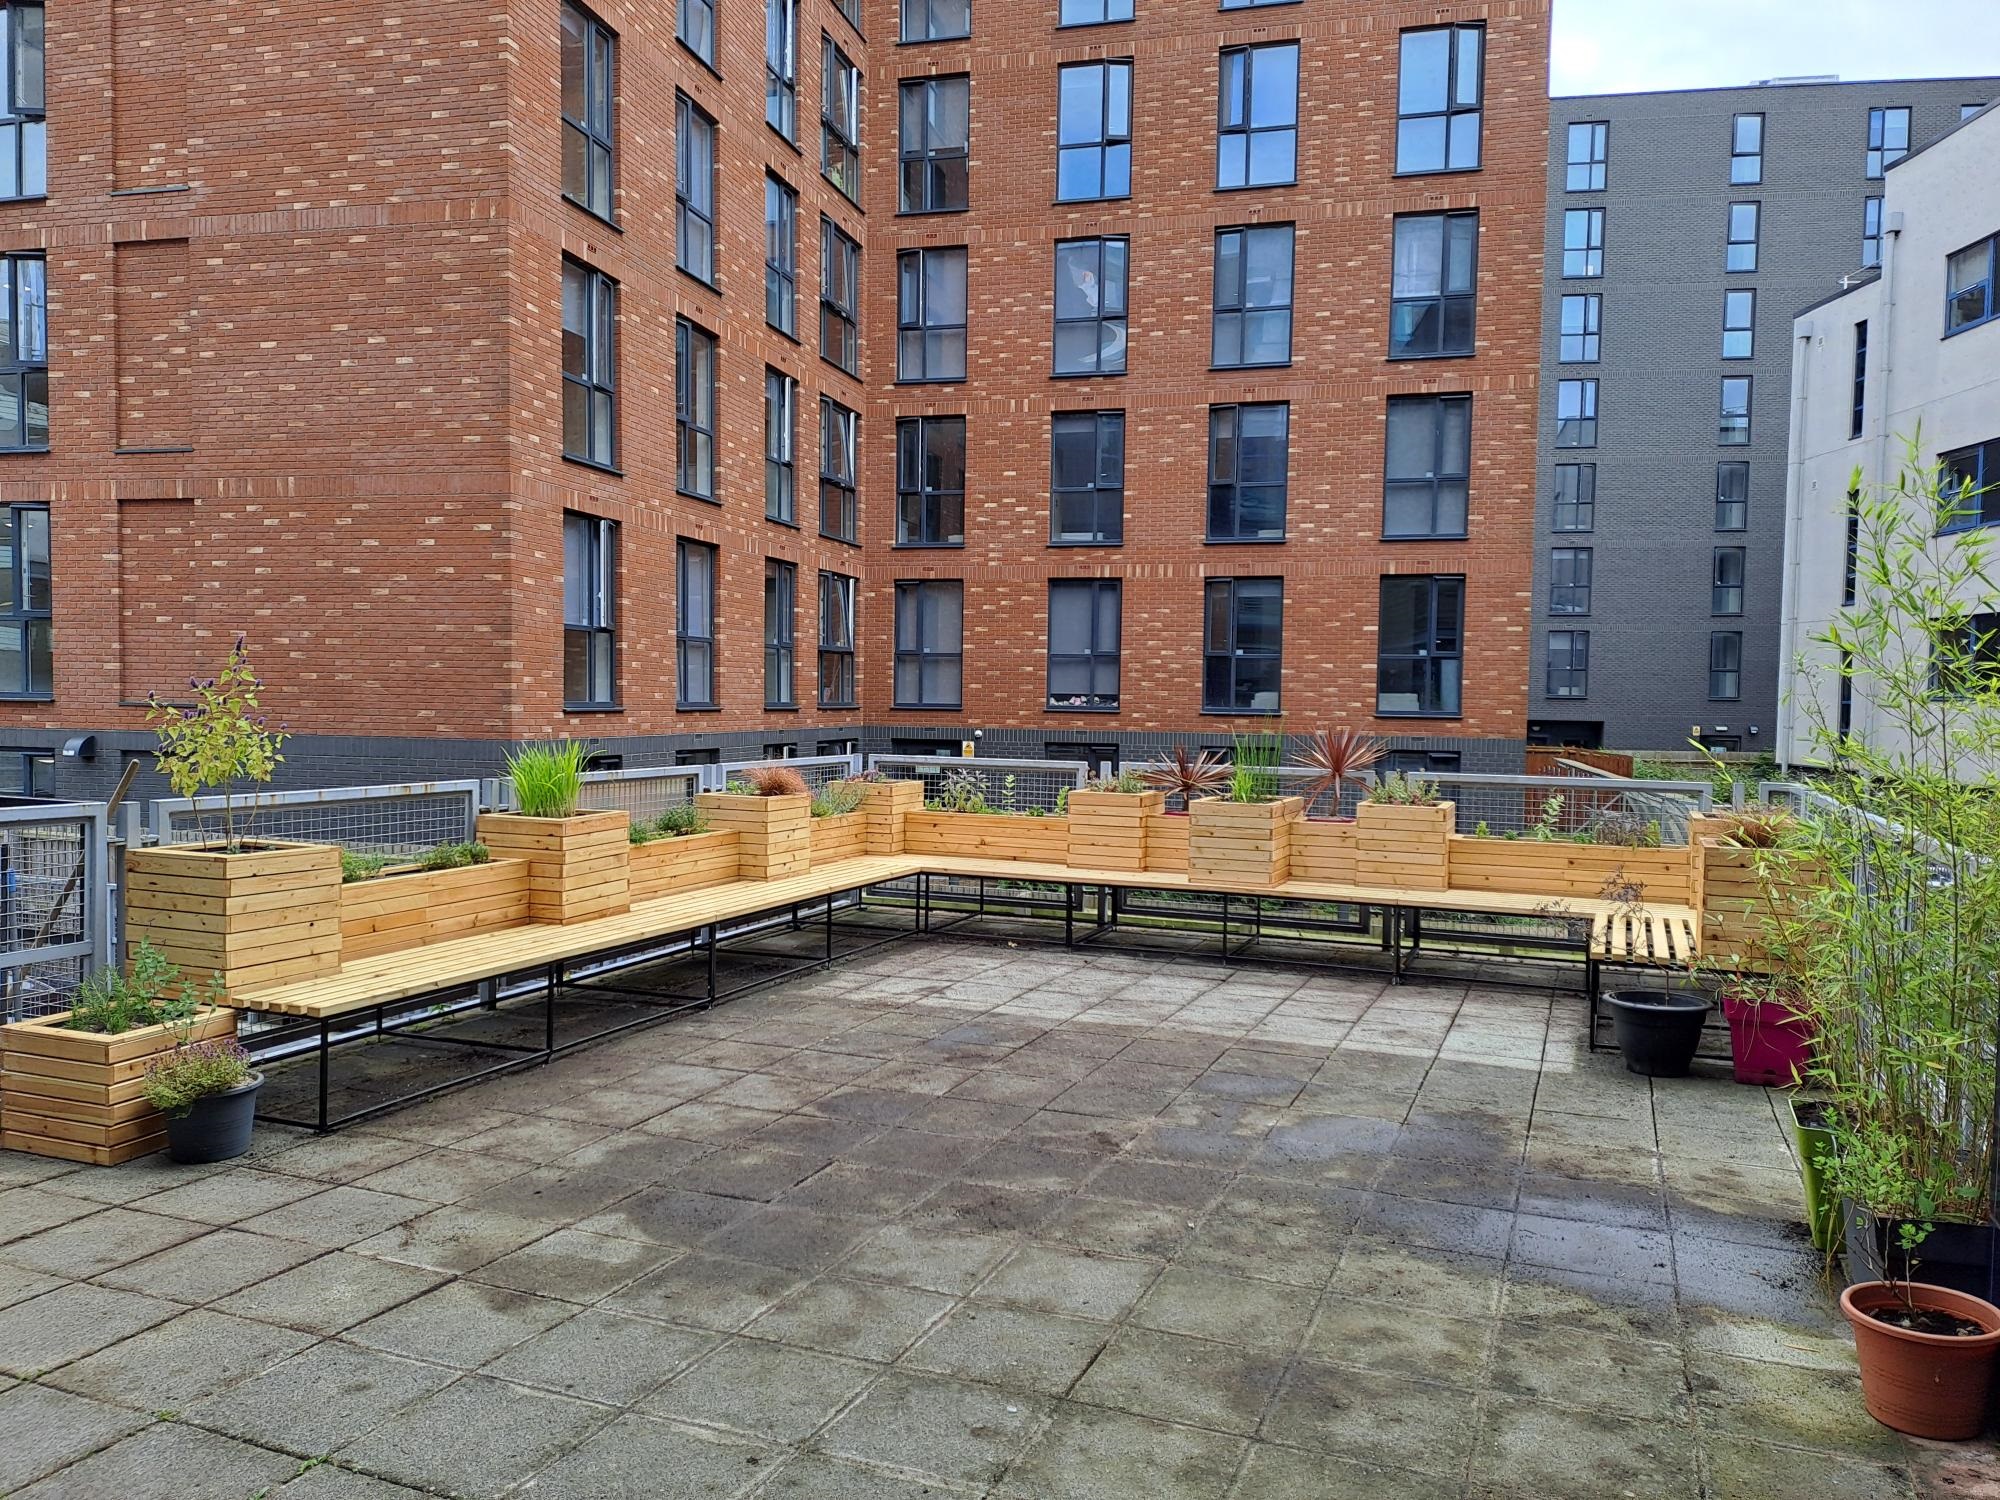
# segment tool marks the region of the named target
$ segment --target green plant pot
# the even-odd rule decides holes
[[[1795,1094],[1787,1094],[1786,1101],[1793,1140],[1800,1163],[1804,1193],[1807,1223],[1814,1248],[1824,1252],[1834,1249],[1840,1242],[1840,1205],[1826,1190],[1820,1160],[1831,1155],[1834,1136],[1830,1127],[1822,1123],[1800,1119],[1802,1109],[1810,1115],[1827,1107],[1820,1101],[1800,1098]]]

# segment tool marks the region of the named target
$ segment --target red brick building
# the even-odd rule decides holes
[[[379,5],[281,0],[256,8],[75,2],[1,5],[9,41],[0,216],[14,342],[0,373],[0,466],[13,584],[0,615],[0,781],[87,793],[148,745],[140,704],[211,668],[242,630],[294,740],[290,780],[470,773],[522,737],[588,735],[637,765],[707,752],[953,742],[979,728],[989,753],[1223,741],[1236,727],[1353,724],[1485,767],[1518,753],[1527,691],[1548,2],[1195,4],[1149,0],[708,0]],[[56,753],[91,733],[94,762]]]

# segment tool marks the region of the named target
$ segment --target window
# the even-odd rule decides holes
[[[4,77],[6,110],[0,118],[0,199],[41,197],[46,195],[45,50],[45,12],[41,4],[14,0],[4,6],[4,30],[0,35],[6,56],[0,60],[0,76]]]
[[[1968,120],[1982,111],[1987,106],[1982,103],[1969,103],[1960,105],[1960,118],[1961,122]]]
[[[1205,712],[1276,714],[1280,711],[1283,597],[1283,580],[1278,578],[1209,579],[1204,590],[1204,658],[1202,707]]]
[[[10,748],[0,749],[0,793],[21,796],[53,796],[54,791],[56,757],[52,749],[26,750]]]
[[[1549,613],[1559,615],[1588,615],[1591,611],[1591,593],[1594,555],[1592,548],[1552,548],[1551,557]]]
[[[1114,711],[1119,705],[1120,671],[1121,582],[1114,580],[1052,580],[1049,584],[1047,706],[1053,711]]]
[[[1601,208],[1565,210],[1564,216],[1563,276],[1567,278],[1600,278],[1603,273],[1605,226],[1605,210]]]
[[[707,500],[715,499],[715,431],[716,341],[712,335],[681,318],[676,320],[676,385],[677,488],[681,493]]]
[[[1070,64],[1059,68],[1058,164],[1057,195],[1059,202],[1129,197],[1131,184],[1131,61],[1127,59]]]
[[[1605,190],[1607,181],[1608,143],[1608,121],[1571,123],[1567,128],[1566,188],[1569,192]]]
[[[1743,461],[1722,461],[1717,464],[1714,528],[1717,532],[1746,531],[1750,465]]]
[[[712,67],[715,60],[715,0],[677,0],[677,18],[676,35],[681,42]]]
[[[797,381],[780,371],[767,369],[764,407],[766,506],[767,518],[788,525],[796,525],[796,464],[795,460]]]
[[[1218,230],[1215,241],[1212,336],[1212,364],[1218,367],[1282,366],[1291,363],[1294,228],[1288,224]]]
[[[716,548],[682,538],[677,544],[677,708],[715,708]]]
[[[1054,333],[1054,374],[1059,375],[1122,374],[1126,368],[1128,239],[1121,237],[1060,241],[1055,248]]]
[[[1587,533],[1594,530],[1594,509],[1596,466],[1592,464],[1558,464],[1555,469],[1555,491],[1551,529],[1557,532]]]
[[[1931,682],[1933,694],[1940,696],[1960,696],[2000,687],[2000,614],[1987,612],[1956,616],[1947,621],[1935,621],[1932,645]]]
[[[906,213],[929,213],[966,209],[969,201],[969,77],[960,76],[909,81],[901,85],[899,103],[899,211]]]
[[[1474,212],[1399,216],[1394,220],[1390,358],[1407,358],[1472,354],[1474,341],[1478,214]]]
[[[1457,717],[1461,710],[1464,579],[1458,576],[1391,576],[1380,579],[1377,715]]]
[[[1597,411],[1598,381],[1594,379],[1559,381],[1557,387],[1557,429],[1555,446],[1559,448],[1593,448],[1597,446]]]
[[[1600,359],[1602,295],[1597,294],[1562,295],[1560,306],[1559,359],[1565,363],[1596,362]]]
[[[764,590],[764,700],[766,708],[791,708],[796,706],[795,661],[796,570],[794,564],[767,558],[765,565]]]
[[[1734,631],[1711,632],[1710,643],[1708,698],[1712,701],[1734,701],[1741,697],[1742,632]]]
[[[1467,532],[1471,396],[1392,396],[1387,403],[1383,535],[1390,538],[1463,537]]]
[[[858,414],[823,395],[820,401],[821,448],[820,509],[820,534],[850,543],[858,541],[858,516],[856,471],[858,442]]]
[[[1061,0],[1059,26],[1080,26],[1132,20],[1134,15],[1133,0]]]
[[[834,7],[859,34],[861,27],[861,0],[833,0]]]
[[[676,263],[678,267],[706,283],[715,283],[715,122],[684,95],[677,95],[677,166],[676,189],[677,225]]]
[[[1854,655],[1851,650],[1843,648],[1840,653],[1838,689],[1838,710],[1837,733],[1843,737],[1851,735],[1853,726],[1854,694]]]
[[[1220,57],[1220,90],[1217,189],[1291,184],[1296,181],[1299,49],[1296,41],[1222,50]]]
[[[767,177],[765,199],[766,257],[766,319],[769,326],[791,337],[796,337],[797,239],[796,229],[797,195],[788,185],[774,177]]]
[[[1952,254],[1947,260],[1947,334],[1992,321],[2000,312],[2000,299],[1996,299],[1996,274],[2000,269],[2000,235],[1996,235]]]
[[[929,580],[898,582],[895,586],[895,645],[893,700],[895,707],[960,708],[962,695],[963,584],[958,581]]]
[[[1751,289],[1725,291],[1721,356],[1725,359],[1748,359],[1753,357],[1754,342],[1755,293]]]
[[[822,148],[822,174],[852,201],[859,202],[859,152],[861,72],[831,39],[823,36]]]
[[[797,56],[798,0],[766,0],[766,122],[789,142],[797,143]]]
[[[855,640],[856,636],[856,578],[822,570],[819,574],[818,701],[821,708],[853,708],[856,704]]]
[[[1739,202],[1730,204],[1728,218],[1728,234],[1726,250],[1726,271],[1731,273],[1754,272],[1758,269],[1761,205],[1755,202]]]
[[[0,601],[0,696],[52,697],[52,606],[49,510],[41,505],[0,506],[0,586],[4,586],[6,597]]]
[[[564,548],[564,699],[566,708],[602,708],[615,706],[614,667],[615,647],[616,523],[575,512],[563,513]]]
[[[1716,547],[1713,552],[1711,590],[1711,615],[1740,615],[1743,611],[1746,549],[1740,546]]]
[[[1857,600],[1858,567],[1860,544],[1860,500],[1858,491],[1850,490],[1847,498],[1842,595],[1842,607],[1853,606]]]
[[[1865,423],[1865,407],[1868,324],[1866,320],[1856,322],[1853,363],[1850,423],[1850,439],[1862,437]]]
[[[906,43],[968,37],[971,31],[970,0],[901,0],[901,27],[900,40]]]
[[[1863,268],[1881,266],[1882,198],[1878,196],[1869,196],[1864,201],[1864,221],[1862,243],[1861,264]]]
[[[898,309],[897,380],[905,382],[960,380],[966,376],[967,249],[957,248],[907,250],[898,253]]]
[[[1867,131],[1866,176],[1871,179],[1881,178],[1887,168],[1908,154],[1910,143],[1911,110],[1906,106],[1869,109]]]
[[[1583,698],[1588,696],[1588,677],[1590,632],[1583,630],[1552,630],[1548,632],[1545,695],[1551,698]]]
[[[858,376],[858,305],[860,274],[860,245],[827,219],[823,218],[821,238],[821,276],[820,343],[822,357],[851,375]]]
[[[1481,120],[1484,26],[1458,25],[1403,31],[1400,40],[1396,173],[1404,174],[1477,169],[1481,164]]]
[[[1759,184],[1762,180],[1763,162],[1764,115],[1758,114],[1737,114],[1732,121],[1731,152],[1729,182],[1735,185]]]
[[[1959,531],[2000,522],[2000,437],[1974,446],[1941,453],[1938,458],[1940,493],[1955,501],[1953,518],[1943,531]]]
[[[616,460],[616,282],[576,261],[563,261],[562,330],[565,456],[610,468]],[[41,345],[45,331],[45,296],[40,258],[8,257],[1,264],[13,284],[11,297],[0,288],[0,304],[16,309],[14,339],[8,342],[16,371],[0,374],[0,404],[4,402],[10,386],[18,387],[12,424],[0,413],[0,446],[47,446],[47,369],[34,369],[26,358],[30,294],[34,299],[34,338]],[[45,343],[34,363],[46,367]]]
[[[1123,411],[1058,413],[1052,416],[1051,505],[1051,542],[1061,544],[1117,544],[1122,542],[1125,426]]]
[[[1718,443],[1725,446],[1747,445],[1750,441],[1751,401],[1751,376],[1722,377],[1718,434]]]
[[[561,16],[563,194],[602,219],[611,218],[615,145],[612,123],[614,36],[601,23],[573,4],[564,3]],[[5,146],[0,144],[0,173],[4,173]]]
[[[898,500],[896,544],[902,546],[951,546],[963,544],[966,449],[966,419],[960,415],[898,419],[896,427]]]
[[[1210,407],[1210,448],[1207,540],[1229,542],[1282,540],[1284,535],[1288,460],[1288,406],[1284,403]]]

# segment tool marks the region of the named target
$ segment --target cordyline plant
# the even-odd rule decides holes
[[[1790,887],[1765,920],[1782,977],[1818,1030],[1811,1080],[1831,1097],[1834,1148],[1824,1167],[1831,1190],[1889,1223],[1889,1249],[1900,1252],[1907,1281],[1914,1252],[1938,1221],[1984,1221],[1993,1206],[1996,1038],[2000,1014],[2000,807],[1993,779],[2000,766],[2000,640],[1976,626],[1976,615],[1996,594],[1991,539],[1979,530],[1953,531],[1969,497],[1924,462],[1913,439],[1896,482],[1866,491],[1856,470],[1849,498],[1857,513],[1856,601],[1811,641],[1821,667],[1849,673],[1857,730],[1844,733],[1817,693],[1799,701],[1828,772],[1805,815],[1782,825],[1776,842],[1756,849],[1760,877]]]
[[[157,735],[156,767],[179,797],[194,799],[213,789],[221,791],[221,830],[223,852],[241,852],[243,845],[234,820],[230,789],[239,780],[266,784],[284,759],[281,750],[287,737],[282,725],[274,730],[260,709],[261,682],[247,660],[246,637],[239,635],[219,675],[210,679],[189,678],[194,701],[188,705],[170,704],[155,695],[149,698],[146,719]]]
[[[1347,781],[1362,783],[1368,770],[1381,761],[1385,753],[1383,745],[1374,738],[1351,729],[1317,731],[1307,736],[1302,761],[1316,773],[1299,787],[1309,809],[1323,795],[1329,798],[1333,815],[1338,816],[1341,790]]]
[[[1227,762],[1217,753],[1210,751],[1190,752],[1186,747],[1176,746],[1167,759],[1147,765],[1137,773],[1144,787],[1166,793],[1169,799],[1179,797],[1184,808],[1198,797],[1218,794],[1230,785],[1230,771]]]

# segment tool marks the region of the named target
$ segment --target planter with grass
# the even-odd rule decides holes
[[[1356,811],[1356,879],[1360,885],[1408,890],[1440,891],[1450,889],[1450,839],[1455,823],[1455,804],[1437,799],[1434,785],[1396,773],[1380,779]]]
[[[1147,868],[1147,838],[1149,826],[1164,813],[1167,798],[1163,791],[1146,789],[1137,773],[1086,785],[1071,792],[1066,805],[1068,862],[1079,868],[1135,871]]]
[[[529,921],[529,865],[521,859],[493,859],[485,844],[440,846],[409,862],[391,862],[384,857],[343,853],[344,880],[341,889],[341,951],[343,962],[418,947],[433,941],[521,925]]]
[[[234,1159],[248,1152],[253,1130],[256,1098],[264,1080],[250,1065],[249,1055],[233,1038],[187,1043],[153,1060],[142,1087],[146,1100],[164,1116],[167,1152],[173,1162],[200,1164]]]
[[[716,831],[710,827],[706,813],[694,802],[669,809],[655,818],[633,823],[628,835],[630,900],[638,902],[721,884],[738,878],[737,837],[733,831]]]
[[[861,811],[865,797],[865,783],[839,779],[828,784],[812,795],[810,834],[811,862],[817,866],[862,856],[866,852],[867,832],[865,814]]]
[[[214,1002],[221,992],[213,984],[194,986],[150,942],[138,942],[128,973],[109,968],[84,980],[70,1012],[0,1027],[0,1148],[97,1165],[112,1165],[155,1151],[165,1143],[166,1121],[144,1095],[148,1066],[186,1041],[205,1042],[234,1037],[238,1013]]]
[[[477,821],[477,838],[498,858],[520,859],[528,866],[528,913],[533,922],[566,924],[619,913],[629,909],[629,815],[621,810],[579,812],[586,747],[575,741],[523,747],[508,758],[507,769],[513,788],[515,812],[482,814]]]
[[[764,881],[806,874],[812,863],[811,815],[812,795],[802,776],[788,767],[762,767],[751,770],[724,792],[702,792],[695,799],[712,828],[736,835],[739,879]]]
[[[871,779],[864,777],[855,779],[863,793],[860,814],[863,820],[865,852],[872,855],[893,855],[903,853],[905,848],[904,821],[908,814],[921,811],[923,806],[923,783],[914,779],[905,780]]]

